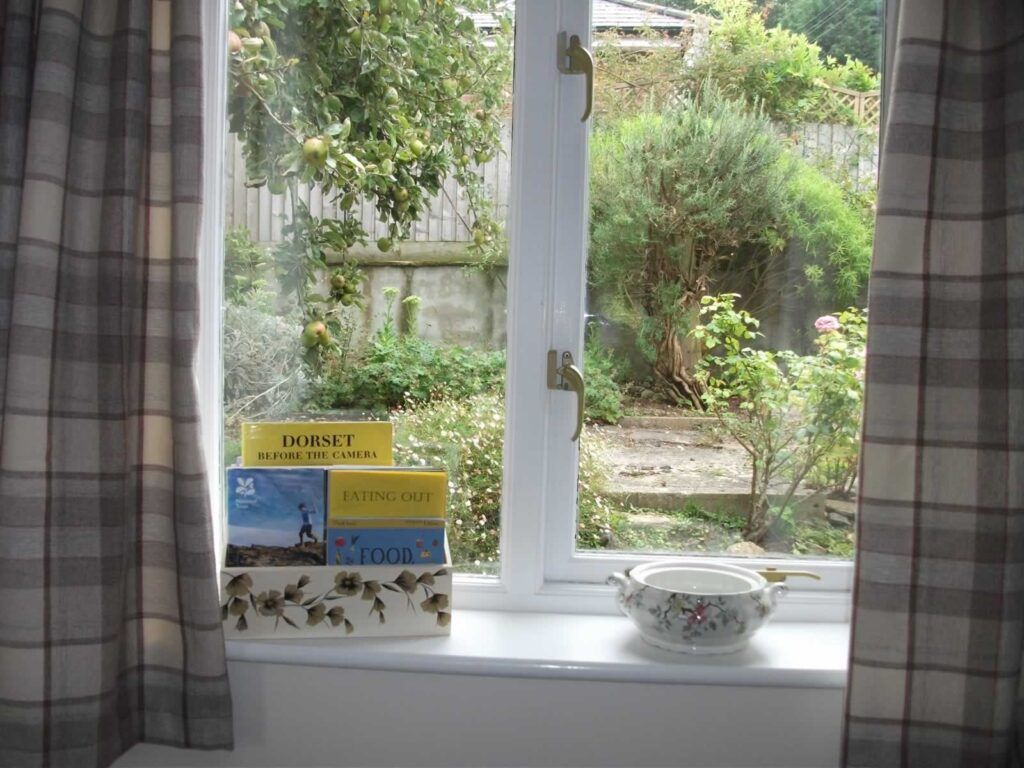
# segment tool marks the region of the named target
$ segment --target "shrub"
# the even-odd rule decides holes
[[[301,363],[301,353],[294,341],[294,325],[297,312],[294,317],[283,316],[274,309],[271,295],[256,290],[239,303],[227,303],[223,318],[224,413],[226,440],[231,441],[242,421],[280,416],[298,408],[305,383]]]
[[[793,172],[789,179],[788,194],[791,204],[788,218],[793,236],[800,241],[810,260],[804,269],[805,277],[821,298],[830,303],[840,305],[863,302],[870,268],[874,231],[873,212],[865,208],[860,200],[853,199],[853,194],[820,170],[795,157],[791,161]]]
[[[612,354],[593,343],[587,343],[584,350],[585,400],[585,415],[588,420],[608,424],[617,424],[623,416],[623,395],[618,380],[622,375],[617,361]]]
[[[385,289],[387,305],[383,322],[364,348],[347,354],[329,357],[310,399],[312,406],[325,409],[356,407],[379,411],[446,398],[461,398],[480,393],[497,391],[504,385],[505,357],[504,351],[479,351],[457,346],[440,346],[420,338],[417,334],[418,297],[408,297],[404,300],[407,330],[401,333],[395,324],[394,307],[397,289]]]
[[[263,248],[253,241],[247,228],[243,226],[230,230],[225,237],[224,288],[226,300],[232,304],[243,304],[246,299],[265,287],[266,283],[265,277],[268,271],[269,260]]]
[[[754,8],[752,0],[711,0],[705,3],[721,20],[712,30],[707,50],[697,58],[689,72],[694,87],[706,81],[715,83],[728,97],[738,99],[761,110],[773,120],[790,124],[810,122],[834,122],[857,123],[853,112],[823,85],[866,91],[879,89],[878,76],[862,63],[851,58],[842,63],[831,57],[823,57],[821,49],[804,35],[781,27],[767,28],[762,14]]]
[[[839,319],[828,315],[815,324],[820,333],[817,354],[802,357],[790,351],[755,350],[746,345],[758,336],[756,319],[734,306],[737,294],[724,294],[703,299],[702,316],[706,319],[693,333],[709,351],[699,367],[706,385],[705,402],[727,432],[750,454],[752,465],[750,501],[744,533],[748,539],[760,543],[777,522],[792,522],[791,501],[801,481],[836,451],[855,450],[863,396],[863,318],[856,309],[845,312],[846,332]],[[780,503],[773,503],[768,494],[773,481],[784,477],[788,482]]]
[[[693,374],[700,353],[687,334],[699,321],[699,300],[731,270],[740,247],[755,250],[761,263],[780,252],[786,243],[789,208],[787,186],[792,171],[785,150],[767,120],[707,88],[698,99],[684,99],[665,114],[645,114],[618,122],[594,135],[591,154],[591,243],[588,279],[600,294],[606,311],[637,326],[641,347],[653,364],[656,375],[672,397],[701,409],[700,384]]]
[[[505,418],[503,397],[496,393],[484,393],[457,400],[449,399],[415,405],[394,412],[391,417],[395,427],[395,461],[400,464],[441,466],[449,472],[448,527],[453,563],[461,569],[496,573],[498,563]],[[581,444],[578,541],[580,547],[603,546],[607,541],[609,511],[600,490],[606,467],[600,461],[600,441],[585,431]]]

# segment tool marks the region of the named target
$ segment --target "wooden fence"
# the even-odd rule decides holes
[[[245,166],[240,144],[232,133],[227,138],[226,220],[230,228],[246,226],[253,238],[260,242],[277,242],[282,239],[281,230],[290,215],[283,195],[272,195],[266,187],[250,188],[245,187]],[[450,177],[440,192],[432,199],[429,209],[413,227],[410,239],[420,242],[467,242],[472,240],[471,217],[465,191]],[[510,168],[508,148],[510,144],[510,129],[506,128],[502,144],[507,150],[476,170],[482,171],[484,183],[489,188],[496,203],[495,215],[504,221],[508,203]],[[300,188],[299,196],[309,207],[312,215],[327,218],[339,216],[337,205],[318,188]],[[386,226],[379,221],[372,201],[362,199],[355,210],[364,228],[369,234],[371,242],[388,234]]]
[[[877,177],[878,157],[877,134],[838,124],[813,124],[782,132],[798,153],[809,159],[824,157],[845,168],[856,185],[863,189],[874,185]],[[246,188],[245,169],[240,144],[229,134],[227,144],[227,184],[226,219],[229,227],[246,226],[255,240],[266,243],[281,241],[281,228],[287,221],[288,214],[284,196],[271,194],[267,188]],[[414,225],[411,238],[415,242],[440,242],[465,243],[472,239],[470,215],[465,193],[453,179],[448,179],[442,191],[434,197],[426,214]],[[503,151],[481,168],[485,185],[489,186],[496,202],[496,216],[503,221],[508,205],[510,170],[509,154],[511,131],[507,125],[503,137]],[[300,190],[300,197],[309,207],[315,217],[333,217],[338,215],[337,206],[317,188]],[[372,202],[361,200],[357,209],[359,217],[372,242],[387,234],[386,227],[378,221]]]

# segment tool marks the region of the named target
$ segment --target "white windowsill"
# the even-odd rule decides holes
[[[646,683],[815,688],[842,688],[846,684],[849,625],[844,623],[773,623],[761,629],[742,653],[714,656],[693,656],[660,650],[645,643],[631,623],[622,616],[460,610],[453,615],[451,636],[435,637],[257,640],[235,640],[226,642],[229,660],[277,664],[488,676]]]

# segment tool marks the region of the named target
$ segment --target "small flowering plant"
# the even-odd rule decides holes
[[[314,569],[317,585],[308,574],[299,575],[293,583],[285,583],[281,589],[265,588],[258,571],[236,574],[227,572],[229,579],[223,589],[225,600],[221,607],[222,622],[234,619],[234,629],[239,632],[250,630],[250,620],[273,619],[273,631],[282,623],[299,631],[303,627],[342,627],[347,635],[355,632],[361,611],[357,612],[358,603],[370,603],[366,616],[375,619],[376,624],[384,624],[389,606],[383,595],[390,592],[405,596],[407,609],[415,614],[434,615],[434,624],[439,627],[449,627],[451,617],[449,596],[435,589],[439,577],[451,575],[447,568],[431,572],[403,570],[391,581],[369,579],[355,571],[338,571],[331,573],[331,569]]]
[[[854,308],[816,320],[816,354],[802,355],[787,350],[775,351],[751,347],[760,336],[758,320],[736,306],[737,293],[702,298],[701,323],[691,332],[706,352],[697,369],[706,390],[703,401],[728,433],[749,453],[752,463],[750,502],[744,534],[749,541],[761,542],[779,519],[785,519],[798,486],[807,478],[849,488],[855,476],[863,395],[863,374],[866,322],[864,313]],[[781,501],[771,498],[769,491],[784,480]]]

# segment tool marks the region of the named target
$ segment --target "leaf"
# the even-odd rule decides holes
[[[441,570],[435,571],[433,575],[436,577],[447,576],[449,572],[447,569],[442,568]]]
[[[301,575],[297,583],[298,588],[302,588],[310,583],[310,578],[306,575]]]
[[[343,153],[341,156],[348,164],[356,170],[361,173],[365,172],[365,167],[355,156],[350,153]]]
[[[346,619],[345,618],[344,623],[346,634],[351,634],[354,630],[354,626],[350,620]]]
[[[245,615],[243,613],[238,619],[236,623],[236,629],[239,631],[246,631],[248,628],[248,623]]]
[[[290,626],[296,629],[299,629],[298,625],[293,621],[285,615],[281,615],[281,619],[287,623]]]
[[[228,603],[225,603],[221,608],[221,618],[222,622],[227,620],[228,616]]]
[[[341,122],[335,122],[330,125],[324,129],[324,133],[330,136],[339,136],[343,129]]]
[[[385,583],[381,585],[386,589],[393,592],[399,592],[400,590],[396,587],[393,585],[389,583]]]

